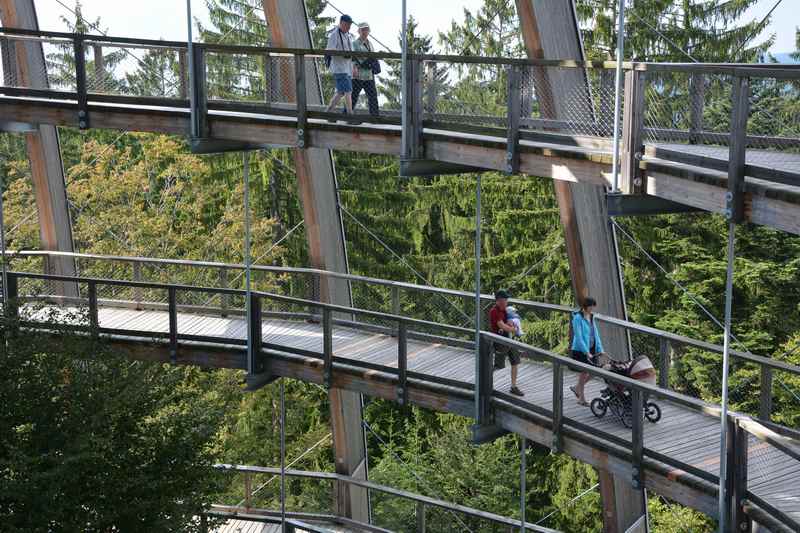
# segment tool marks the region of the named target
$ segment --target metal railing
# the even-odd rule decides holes
[[[381,317],[391,315],[412,318],[420,321],[408,331],[413,338],[435,338],[454,346],[473,347],[474,293],[306,268],[252,266],[253,289],[259,291],[314,301],[320,301],[320,287],[330,279],[344,280],[350,284],[353,307],[379,314],[358,316],[356,320],[386,332],[392,327]],[[17,271],[42,272],[47,257],[68,256],[75,260],[80,274],[85,277],[230,289],[244,289],[244,265],[210,262],[35,251],[9,253],[12,268]],[[681,361],[694,357],[722,359],[723,346],[612,317],[597,314],[602,334],[616,329],[631,337],[632,356],[647,355],[657,368],[659,386],[666,389],[677,386],[679,391],[690,395],[698,393],[684,383],[687,369],[681,367]],[[786,392],[783,384],[800,375],[800,366],[732,349],[733,371],[756,376],[757,381],[746,380],[748,395],[742,394],[736,408],[767,423],[771,422],[778,406],[773,400]],[[511,299],[523,319],[526,332],[522,341],[556,352],[567,352],[568,323],[574,310],[568,306],[517,299]],[[167,309],[168,293],[140,286],[100,285],[98,297],[103,305],[160,310]],[[205,313],[221,316],[245,316],[244,300],[227,293],[205,293],[182,291],[175,295],[180,312]],[[276,300],[262,300],[262,316],[322,320],[319,310],[294,308]],[[59,295],[61,282],[38,280],[35,287],[30,279],[28,293],[43,295]],[[488,324],[488,312],[494,301],[490,294],[482,297],[482,322]]]
[[[704,427],[703,418],[715,421],[720,413],[715,405],[594,367],[531,345],[483,332],[477,376],[455,379],[408,369],[409,339],[470,344],[458,337],[472,333],[469,328],[362,308],[335,305],[308,299],[256,291],[251,293],[250,330],[233,334],[226,329],[222,334],[206,323],[198,330],[181,330],[179,315],[199,310],[179,302],[179,294],[230,296],[236,307],[244,308],[245,290],[239,289],[80,277],[56,276],[12,271],[8,273],[9,301],[4,304],[4,313],[13,328],[51,329],[53,309],[89,308],[87,322],[75,321],[60,325],[62,329],[93,335],[161,343],[168,348],[171,360],[177,362],[181,350],[192,348],[191,344],[243,351],[249,335],[254,344],[243,365],[252,379],[270,375],[271,364],[288,353],[321,361],[321,382],[330,388],[336,378],[335,369],[356,368],[384,375],[392,398],[403,406],[417,397],[414,389],[424,382],[445,394],[474,400],[474,415],[479,425],[493,424],[495,410],[519,409],[549,419],[554,450],[561,450],[563,438],[570,437],[605,447],[611,444],[632,464],[633,485],[644,486],[648,459],[680,470],[710,484],[719,481],[713,465],[698,468],[662,449],[660,442],[648,436],[642,412],[650,397],[678,409],[698,413],[698,432],[708,434],[716,425]],[[742,480],[732,510],[744,517],[748,503],[770,513],[785,524],[792,525],[791,517],[771,499],[769,491],[774,454],[785,454],[794,462],[800,449],[800,432],[780,426],[746,422],[747,418],[733,412],[728,419],[762,441],[762,460],[748,463],[741,439],[731,439],[730,473]],[[564,369],[585,373],[628,392],[630,439],[601,421],[589,424],[564,415]],[[494,388],[490,353],[495,345],[504,345],[551,368],[553,378],[551,402],[534,402],[513,397]],[[136,328],[104,323],[100,315],[106,306],[114,307],[114,302],[99,297],[106,286],[166,294],[167,305],[159,304],[161,327]],[[347,329],[383,333],[396,347],[395,356],[380,363],[334,355],[334,335]],[[274,316],[309,324],[304,331],[307,337],[300,346],[277,333],[270,338],[270,321],[263,321],[263,308],[274,304],[284,306]],[[79,298],[41,293],[39,282],[77,283]],[[758,475],[765,479],[748,489],[747,478]],[[350,280],[381,282],[357,276],[341,275]],[[429,294],[438,294],[441,289],[424,288]],[[200,309],[207,317],[213,306]],[[440,334],[434,337],[429,332],[432,327]],[[315,270],[318,275],[333,275]]]
[[[197,108],[191,134],[198,139],[210,138],[209,113],[234,112],[277,118],[291,117],[296,137],[284,139],[287,146],[307,147],[312,142],[309,119],[340,120],[341,112],[328,113],[324,104],[333,90],[332,74],[324,65],[325,55],[378,60],[384,69],[375,79],[380,92],[378,116],[359,110],[356,123],[400,125],[400,53],[354,52],[195,43],[189,58],[186,42],[123,38],[96,35],[0,28],[3,77],[2,94],[78,101],[78,126],[91,127],[90,103],[189,108],[188,94],[193,93]],[[790,185],[800,185],[800,120],[797,103],[800,99],[800,69],[790,65],[681,64],[625,63],[626,80],[623,111],[623,164],[625,192],[647,191],[638,167],[641,159],[673,161],[715,171],[728,171],[728,150],[732,139],[742,139],[747,176]],[[409,105],[408,146],[402,147],[404,158],[423,157],[423,129],[490,135],[507,143],[507,171],[518,172],[521,142],[531,142],[589,148],[610,155],[613,125],[614,63],[412,54],[407,59]],[[749,103],[746,119],[731,129],[733,87],[746,80],[746,99]],[[15,64],[19,47],[38,57],[36,73]],[[195,75],[193,85],[187,77],[191,61]],[[367,96],[362,94],[360,110],[366,106]]]
[[[419,533],[424,533],[430,527],[437,532],[447,525],[432,522],[432,511],[439,513],[446,513],[446,518],[452,518],[451,513],[478,523],[488,524],[510,531],[519,531],[522,524],[520,520],[422,495],[373,482],[335,473],[287,469],[284,473],[287,478],[304,479],[319,483],[329,483],[333,485],[333,492],[346,485],[358,487],[369,491],[373,499],[372,493],[377,493],[391,497],[393,501],[392,505],[411,504],[413,516],[408,517],[407,524],[401,524],[412,528]],[[214,468],[233,474],[240,474],[243,488],[243,505],[215,505],[211,507],[212,512],[225,514],[274,515],[274,511],[270,511],[259,507],[255,500],[253,488],[255,476],[267,476],[267,479],[277,479],[281,473],[280,468],[239,465],[218,464]],[[375,516],[375,522],[372,527],[396,530],[399,524],[385,524],[385,517]],[[547,533],[557,533],[555,530],[527,522],[524,527],[528,531]],[[262,496],[261,502],[275,499]]]

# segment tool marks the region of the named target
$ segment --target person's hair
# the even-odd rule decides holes
[[[502,289],[499,290],[495,292],[495,299],[508,299],[510,296],[508,292]]]
[[[587,296],[587,297],[583,299],[581,306],[583,308],[588,308],[594,306],[598,305],[597,304],[596,300],[590,296]]]

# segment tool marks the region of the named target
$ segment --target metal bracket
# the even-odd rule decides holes
[[[695,207],[686,205],[654,196],[649,195],[629,194],[606,194],[608,216],[638,216],[676,213],[697,212],[703,210]]]

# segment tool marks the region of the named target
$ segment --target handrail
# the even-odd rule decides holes
[[[658,71],[701,72],[753,77],[772,77],[780,79],[791,79],[800,78],[800,68],[796,65],[786,65],[734,63],[668,63],[634,62],[625,61],[622,66],[624,70]],[[440,54],[408,54],[410,60],[435,61],[469,64],[512,65],[548,67],[611,69],[616,68],[616,61],[587,61],[465,56]],[[399,60],[402,56],[398,53],[390,52],[364,52],[275,47],[218,44],[214,43],[196,43],[196,45],[210,51],[217,51],[231,53],[266,53],[304,55],[313,57],[325,55]],[[186,42],[101,35],[86,33],[76,33],[33,30],[2,26],[0,30],[0,34],[72,39],[79,37],[85,41],[104,43],[142,44],[155,47],[176,48],[182,50],[187,48]]]
[[[410,492],[380,484],[332,472],[309,471],[288,469],[283,471],[286,476],[320,480],[337,481],[367,489],[374,490],[427,505],[468,515],[477,518],[515,527],[520,525],[520,521],[485,511]],[[227,471],[281,475],[281,468],[229,464],[215,464],[214,468],[219,470]],[[559,533],[555,530],[526,522],[526,529],[544,533]]]
[[[461,298],[474,298],[474,294],[463,291],[429,286],[311,268],[295,267],[281,267],[265,265],[252,265],[252,270],[264,272],[281,273],[293,273],[326,276],[333,278],[422,292],[426,292]],[[236,270],[244,270],[246,265],[201,261],[166,259],[64,252],[31,250],[7,251],[8,257],[44,257],[49,256],[70,257],[121,262],[140,263],[149,263],[169,265]],[[597,313],[596,318],[602,322],[636,332],[668,340],[677,344],[695,347],[706,351],[722,354],[723,346],[695,339],[652,327]],[[731,349],[731,356],[737,359],[748,361],[773,369],[800,375],[800,366],[782,361]],[[514,304],[548,312],[569,313],[575,310],[570,306],[513,298],[509,301]],[[482,298],[488,301],[493,300],[493,295],[483,293]]]

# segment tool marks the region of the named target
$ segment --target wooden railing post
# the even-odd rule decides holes
[[[136,305],[136,310],[141,310],[142,308],[143,294],[142,287],[136,286],[133,289],[133,299]],[[132,262],[133,278],[133,282],[141,282],[143,278],[142,277],[142,267],[140,262],[136,261]]]
[[[6,275],[7,288],[6,293],[8,301],[4,302],[4,312],[7,319],[13,321],[17,321],[19,318],[18,285],[18,279],[16,274],[9,272]]]
[[[398,403],[404,407],[408,406],[407,368],[407,326],[406,322],[401,320],[398,324],[398,384],[397,393]]]
[[[80,129],[86,129],[90,127],[90,123],[88,111],[88,102],[86,72],[84,36],[80,34],[76,34],[73,41],[74,47],[75,72],[76,78],[76,87],[78,114],[78,124]]]
[[[249,510],[252,506],[252,483],[251,474],[248,470],[244,474],[244,496],[245,508]]]
[[[737,455],[736,451],[737,445],[737,429],[738,425],[735,418],[729,414],[726,421],[727,429],[725,456],[720,458],[725,464],[725,476],[724,483],[720,483],[720,487],[724,487],[724,494],[723,496],[726,508],[724,512],[728,526],[732,528],[734,523],[731,520],[734,514],[734,495],[735,481],[737,473],[737,467],[736,463]],[[730,528],[725,531],[733,531]]]
[[[623,122],[622,127],[622,144],[620,162],[620,187],[622,192],[626,194],[640,194],[646,192],[646,186],[643,181],[642,175],[639,171],[639,163],[643,150],[644,112],[644,71],[630,70],[625,73]]]
[[[729,221],[739,224],[745,220],[744,205],[744,187],[745,161],[747,142],[746,136],[747,132],[747,120],[749,112],[749,105],[750,87],[748,78],[735,76],[733,82],[731,109],[728,177],[728,191],[726,195],[726,207],[725,214]]]
[[[408,58],[406,66],[408,73],[406,81],[406,101],[407,123],[402,125],[405,135],[405,143],[402,149],[402,160],[409,160],[420,159],[424,157],[424,148],[422,136],[423,124],[422,118],[423,114],[422,103],[421,78],[420,73],[422,66],[421,60],[414,58]]]
[[[208,113],[206,69],[206,59],[204,47],[199,43],[193,43],[192,52],[193,56],[191,59],[192,62],[194,82],[191,89],[194,94],[194,105],[196,106],[195,121],[192,125],[192,138],[206,138],[209,136],[208,125]]]
[[[220,312],[222,317],[228,317],[228,310],[230,306],[230,295],[226,293],[222,293],[220,296]],[[223,267],[219,271],[219,284],[220,288],[226,289],[229,287],[228,278],[228,269]]]
[[[417,501],[416,508],[416,533],[426,533],[426,507],[423,501]]]
[[[669,377],[672,360],[672,347],[670,341],[663,337],[659,337],[659,366],[658,383],[661,388],[669,389]]]
[[[396,316],[399,316],[401,312],[400,299],[400,291],[398,285],[392,285],[391,290],[391,313]],[[396,333],[399,329],[399,323],[398,326],[395,330]]]
[[[89,318],[89,323],[92,336],[97,336],[98,332],[97,329],[99,326],[99,318],[98,303],[96,282],[93,279],[88,282],[88,296]]]
[[[747,496],[748,474],[748,455],[749,433],[736,422],[733,437],[734,443],[734,469],[732,488],[731,494],[732,498],[731,508],[732,514],[730,522],[733,531],[750,531],[750,521],[743,508],[743,502]]]
[[[332,383],[332,359],[333,355],[332,334],[332,312],[328,307],[322,309],[323,325],[323,383],[326,388],[330,388]]]
[[[177,293],[175,287],[168,287],[168,303],[169,325],[169,344],[170,360],[173,364],[177,362],[178,341],[177,337],[178,333],[177,329]]]
[[[188,83],[187,64],[187,50],[180,50],[178,53],[178,62],[179,84],[179,98],[183,100],[188,99],[188,94],[187,87]]]
[[[251,293],[249,309],[250,313],[250,330],[249,330],[251,350],[248,363],[248,373],[252,375],[264,371],[262,352],[262,347],[263,343],[262,336],[262,308],[261,297],[257,294]]]
[[[306,85],[305,56],[300,54],[294,55],[295,78],[295,96],[297,116],[297,148],[308,148],[307,122],[307,100]]]
[[[511,65],[508,68],[507,95],[507,138],[506,171],[509,174],[514,174],[519,172],[519,130],[521,115],[521,103],[522,97],[520,87],[521,74],[519,66]]]
[[[761,365],[760,372],[760,389],[759,416],[760,420],[770,421],[772,409],[772,392],[773,372],[771,367],[765,365]]]
[[[689,144],[697,144],[701,140],[701,133],[704,127],[703,120],[703,114],[705,95],[705,74],[701,73],[692,73],[689,81],[690,103],[690,116],[689,139]]]
[[[562,451],[562,437],[561,433],[563,424],[563,380],[564,368],[558,361],[553,361],[553,375],[552,398],[553,408],[552,442],[551,446],[552,452],[558,452]]]
[[[475,390],[476,398],[476,421],[478,426],[491,423],[491,417],[490,402],[493,389],[493,363],[492,359],[493,349],[493,342],[480,335],[478,374],[476,377]]]
[[[632,426],[632,485],[635,489],[639,489],[643,488],[644,473],[643,474],[644,428],[643,423],[644,395],[639,389],[633,388],[631,392]]]

